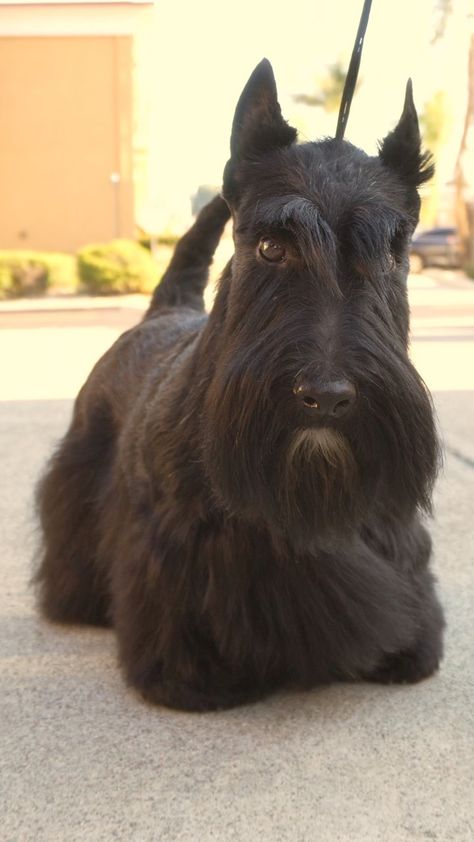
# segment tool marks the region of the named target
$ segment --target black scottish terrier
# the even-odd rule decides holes
[[[115,625],[126,679],[150,701],[193,711],[231,706],[257,698],[282,685],[307,688],[334,680],[368,679],[383,682],[415,682],[435,672],[441,659],[443,618],[429,569],[430,540],[418,513],[428,509],[439,455],[430,397],[408,357],[407,248],[419,214],[418,186],[433,174],[429,156],[422,153],[410,82],[400,122],[381,144],[378,157],[371,157],[344,141],[295,144],[296,131],[282,119],[271,65],[264,59],[251,76],[237,105],[222,195],[208,205],[179,244],[142,324],[125,333],[97,364],[77,398],[72,423],[39,488],[38,501],[45,546],[37,577],[43,614],[56,621]],[[234,223],[235,254],[223,273],[210,317],[203,312],[203,292],[214,251],[230,214]]]

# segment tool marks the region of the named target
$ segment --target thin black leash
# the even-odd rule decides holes
[[[355,43],[352,54],[344,86],[339,113],[335,137],[339,140],[343,140],[349,115],[352,100],[358,76],[365,33],[367,28],[371,8],[372,0],[365,0],[361,15]]]

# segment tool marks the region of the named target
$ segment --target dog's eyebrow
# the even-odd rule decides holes
[[[258,229],[265,229],[280,228],[290,233],[294,238],[303,258],[311,268],[318,267],[321,274],[336,295],[340,295],[336,274],[337,260],[337,240],[335,234],[314,203],[308,199],[297,195],[286,195],[257,202],[252,217],[253,226]]]
[[[402,212],[380,203],[371,202],[366,204],[354,206],[346,221],[346,228],[351,249],[358,260],[370,262],[391,250],[394,239],[398,236],[402,237],[408,232],[409,220]]]
[[[328,223],[324,220],[315,204],[308,199],[295,195],[288,195],[257,202],[253,216],[253,224],[257,227],[280,227],[289,231],[297,237],[302,235],[308,246],[308,235],[310,236],[313,246],[335,249],[335,236]]]

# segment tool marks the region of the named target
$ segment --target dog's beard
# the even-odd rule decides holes
[[[287,466],[288,470],[288,480],[295,469],[299,468],[298,462],[302,461],[303,465],[308,463],[311,459],[320,457],[336,471],[339,467],[343,473],[352,465],[352,457],[347,440],[339,431],[326,427],[318,428],[307,428],[299,430],[295,433],[288,450]]]
[[[304,543],[315,532],[319,538],[335,539],[343,534],[346,528],[354,525],[363,508],[364,495],[360,483],[360,473],[349,441],[341,432],[328,427],[303,429],[296,432],[290,441],[283,467],[282,481],[280,485],[281,515],[285,517],[289,528],[295,532],[299,531]]]
[[[234,384],[233,390],[219,392],[219,399],[210,399],[205,414],[204,461],[214,494],[219,504],[232,515],[267,524],[274,532],[279,532],[294,544],[305,546],[318,538],[340,535],[355,524],[364,506],[359,471],[348,439],[341,433],[331,428],[299,428],[289,421],[281,402],[268,401],[260,394],[258,398],[249,397],[248,390],[240,389]]]
[[[364,393],[360,409],[355,413],[351,430],[351,443],[358,463],[363,466],[364,483],[371,492],[377,507],[399,518],[410,517],[417,507],[430,513],[432,489],[440,462],[440,454],[435,422],[430,396],[421,378],[408,360],[398,359],[387,354],[386,369],[382,372],[365,372]]]
[[[411,517],[417,506],[429,509],[431,489],[437,466],[437,441],[429,397],[420,378],[409,362],[386,354],[383,370],[365,366],[360,378],[353,376],[360,389],[360,399],[355,411],[343,427],[303,428],[296,423],[291,390],[282,377],[276,382],[260,364],[259,377],[253,377],[250,369],[221,369],[208,389],[202,415],[203,460],[214,496],[220,506],[232,515],[267,524],[293,542],[304,544],[345,534],[360,524],[369,508],[400,517]]]

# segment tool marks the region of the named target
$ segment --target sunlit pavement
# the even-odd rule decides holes
[[[415,687],[337,686],[306,694],[283,693],[254,706],[206,716],[180,714],[148,707],[125,688],[116,666],[113,633],[48,626],[36,617],[29,581],[35,537],[32,503],[32,487],[55,440],[66,430],[72,399],[97,358],[123,330],[137,322],[147,302],[144,298],[7,303],[0,306],[0,443],[2,455],[0,636],[1,838],[9,842],[138,840],[142,842],[261,840],[265,842],[427,842],[467,842],[474,839],[472,800],[474,733],[472,697],[474,686],[472,607],[474,603],[473,503],[474,493],[474,285],[457,273],[434,272],[409,279],[412,318],[412,357],[434,395],[446,451],[445,466],[437,487],[434,524],[435,566],[448,619],[445,661],[438,676]]]
[[[113,298],[69,298],[12,301],[0,304],[0,358],[2,362],[2,374],[0,382],[0,400],[73,398],[96,360],[124,330],[138,322],[148,302],[147,296],[136,295]],[[430,388],[435,391],[474,389],[473,343],[474,339],[474,284],[459,273],[438,270],[436,274],[411,276],[409,286],[412,321],[412,357]]]

